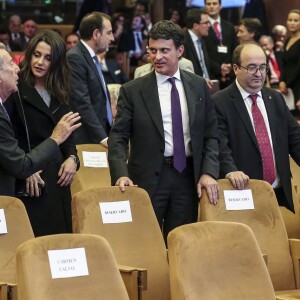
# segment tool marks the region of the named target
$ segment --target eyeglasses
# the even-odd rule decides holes
[[[267,65],[262,65],[258,67],[250,65],[251,66],[245,67],[241,65],[238,67],[242,67],[242,68],[247,70],[247,73],[252,75],[256,74],[259,69],[260,73],[267,73],[269,70],[269,66]]]
[[[199,24],[201,24],[210,25],[210,21],[202,22],[200,20]]]

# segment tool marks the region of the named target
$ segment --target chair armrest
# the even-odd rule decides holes
[[[292,258],[294,268],[294,272],[296,284],[296,288],[299,289],[300,289],[300,240],[296,239],[289,239],[290,250]]]
[[[147,290],[147,270],[142,268],[133,267],[121,265],[117,265],[120,272],[127,291],[130,300],[135,300],[142,299],[141,295],[143,290]]]

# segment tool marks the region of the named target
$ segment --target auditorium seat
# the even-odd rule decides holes
[[[113,300],[129,300],[125,287],[120,274],[111,248],[106,240],[102,237],[84,234],[59,234],[40,237],[28,241],[19,246],[17,250],[17,262],[18,296],[18,300],[69,300],[98,299]],[[49,251],[58,250],[69,250],[76,249],[81,251],[82,256],[73,253],[63,254],[61,253],[53,258],[54,263],[50,264]],[[84,260],[86,258],[87,270],[84,267]]]
[[[92,188],[109,186],[111,185],[111,181],[109,169],[108,162],[106,167],[92,167],[84,165],[83,156],[83,151],[90,152],[88,153],[95,152],[100,152],[105,153],[106,159],[107,161],[107,148],[102,145],[98,144],[81,144],[76,146],[78,152],[78,156],[80,160],[80,169],[76,173],[74,180],[71,185],[71,191],[72,195],[73,195],[80,191],[85,190]]]
[[[220,299],[225,300],[244,299],[267,300],[275,299],[275,295],[268,271],[256,240],[252,231],[249,227],[241,223],[221,222],[211,222],[201,222],[185,225],[178,227],[169,233],[168,238],[168,248],[170,271],[171,295],[171,300],[195,300],[204,299],[215,300]]]
[[[200,221],[218,221],[239,222],[248,225],[252,230],[257,240],[262,253],[267,256],[267,264],[270,275],[275,291],[280,291],[300,289],[299,277],[300,240],[288,240],[287,234],[279,207],[273,189],[270,184],[259,180],[249,180],[245,189],[250,189],[253,195],[254,209],[246,210],[226,210],[224,195],[224,190],[235,190],[228,179],[218,180],[220,189],[220,199],[218,205],[210,205],[207,194],[204,190],[200,203]],[[298,293],[300,299],[300,291],[296,292]]]
[[[154,213],[149,196],[144,190],[136,187],[126,187],[125,191],[121,192],[119,187],[104,187],[82,191],[74,195],[72,200],[73,230],[76,233],[87,233],[100,235],[106,238],[110,244],[114,252],[118,264],[139,268],[146,269],[147,273],[147,279],[140,288],[141,299],[158,300],[170,300],[168,264],[167,259],[167,252],[161,231]],[[127,213],[131,212],[132,221],[126,219],[126,222],[114,223],[108,223],[102,217],[99,205],[105,203],[116,205],[120,207],[120,201],[130,201],[125,208],[118,208],[110,212],[114,213],[116,211],[122,212],[126,210]]]

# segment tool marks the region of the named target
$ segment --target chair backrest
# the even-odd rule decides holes
[[[111,180],[108,163],[106,167],[92,167],[84,165],[83,156],[83,151],[90,152],[101,152],[105,154],[107,160],[107,148],[102,145],[98,144],[82,144],[76,146],[78,152],[78,156],[80,160],[80,168],[77,172],[73,182],[71,185],[71,191],[72,195],[73,195],[80,191],[85,190],[92,188],[110,186],[111,184]]]
[[[143,292],[143,299],[166,300],[170,298],[169,283],[169,276],[167,258],[167,253],[163,237],[153,210],[151,202],[147,193],[142,189],[134,187],[126,187],[125,192],[121,192],[119,187],[108,187],[104,188],[98,188],[80,192],[73,196],[72,204],[73,224],[73,231],[76,233],[87,233],[100,235],[106,238],[110,244],[114,252],[118,264],[147,269],[147,290]],[[99,202],[111,202],[124,201],[129,200],[132,218],[132,222],[109,224],[103,224],[99,206]]]
[[[168,237],[168,249],[170,270],[171,296],[172,300],[191,300],[208,299],[212,300],[217,299],[231,300],[236,299],[254,299],[258,300],[275,299],[273,287],[263,258],[253,233],[249,227],[241,223],[221,222],[200,222],[181,226],[171,231]]]
[[[113,253],[108,243],[104,238],[97,236],[82,234],[61,234],[36,238],[22,244],[17,250],[17,269],[18,291],[18,299],[23,300],[68,300],[99,299],[114,300],[118,299],[123,300],[129,300],[125,287],[118,269],[116,263]],[[49,250],[73,249],[74,248],[84,248],[85,252],[88,269],[88,275],[75,277],[63,278],[52,278],[48,254]],[[72,264],[68,264],[70,268],[75,268]]]
[[[275,291],[282,290],[288,290],[296,288],[293,265],[289,247],[288,239],[282,216],[279,208],[273,188],[266,182],[258,180],[249,180],[246,189],[251,189],[253,197],[254,205],[254,210],[226,210],[224,198],[224,190],[231,190],[235,189],[227,179],[218,180],[220,189],[220,199],[218,205],[210,205],[205,190],[200,202],[200,221],[226,221],[243,223],[249,226],[253,231],[263,254],[267,255],[268,268]]]
[[[0,234],[0,281],[5,282],[16,283],[16,250],[19,245],[28,240],[34,238],[34,236],[30,222],[24,205],[21,200],[12,197],[6,196],[0,196],[0,209],[4,210],[7,228],[7,234]]]

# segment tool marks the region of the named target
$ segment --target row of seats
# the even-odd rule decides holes
[[[205,299],[276,299],[300,299],[300,275],[299,271],[300,243],[298,239],[288,240],[282,217],[272,187],[266,182],[251,179],[247,187],[252,190],[255,210],[228,211],[225,206],[224,190],[233,190],[228,180],[219,180],[221,192],[220,203],[215,206],[210,204],[206,192],[201,201],[200,222],[179,227],[168,236],[169,247],[168,254],[147,193],[139,188],[129,188],[122,194],[117,187],[97,188],[79,192],[73,198],[72,204],[74,236],[60,235],[33,239],[27,215],[27,226],[22,224],[21,207],[24,211],[24,205],[18,200],[8,197],[0,197],[1,208],[4,208],[7,219],[8,234],[2,235],[0,239],[0,281],[16,283],[16,275],[15,249],[22,243],[17,252],[18,291],[20,299],[59,299],[67,300],[71,298],[54,296],[52,291],[56,290],[58,295],[72,286],[72,300],[76,299],[75,294],[80,295],[80,299],[99,299],[83,293],[80,279],[86,284],[99,285],[98,280],[84,278],[51,280],[46,252],[50,249],[56,249],[78,247],[88,247],[94,241],[84,243],[85,237],[89,240],[90,235],[103,237],[111,247],[117,263],[126,266],[122,269],[146,270],[137,282],[135,290],[126,289],[130,299],[166,300],[171,299],[199,299],[200,295]],[[120,201],[129,201],[132,220],[119,223],[103,223],[99,203],[114,203]],[[94,252],[86,251],[89,265],[106,264],[95,260],[107,259],[95,246]],[[116,273],[115,262],[108,267],[113,270],[114,283],[118,284],[120,291],[124,290]],[[126,299],[115,295],[115,299]],[[264,254],[266,265],[262,263]],[[108,296],[101,299],[114,299]],[[31,241],[23,243],[27,238]]]

